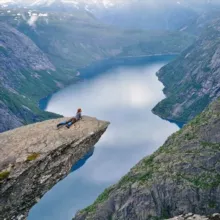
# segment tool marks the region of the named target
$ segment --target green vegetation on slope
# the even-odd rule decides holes
[[[74,219],[89,220],[105,218],[109,218],[113,220],[138,219],[142,220],[151,219],[163,219],[181,213],[195,212],[209,215],[217,211],[220,205],[219,190],[220,192],[220,174],[219,170],[220,164],[220,134],[219,130],[220,122],[220,100],[217,100],[206,109],[203,113],[198,116],[182,129],[168,138],[164,145],[152,155],[145,158],[140,162],[125,176],[115,185],[108,189],[90,206],[78,213]]]
[[[194,44],[186,50],[174,61],[163,68],[158,72],[158,76],[165,86],[164,93],[166,94],[166,98],[157,105],[153,110],[153,112],[164,118],[178,121],[187,122],[203,111],[208,104],[215,99],[220,96],[219,85],[220,74],[219,67],[219,54],[220,42],[219,19],[213,21]]]
[[[14,113],[17,117],[22,119],[23,124],[28,124],[33,122],[42,121],[48,119],[56,118],[61,116],[52,113],[46,112],[43,111],[38,108],[38,104],[37,101],[32,101],[30,98],[22,96],[18,94],[15,94],[6,90],[2,88],[1,87],[0,96],[0,100],[7,106],[10,111]]]
[[[18,69],[18,73],[12,73],[11,71],[11,76],[16,84],[16,91],[7,90],[4,86],[0,84],[0,99],[8,108],[12,112],[19,118],[21,118],[23,123],[27,124],[48,119],[60,117],[60,116],[55,114],[43,111],[39,109],[38,104],[40,99],[55,91],[59,88],[59,85],[66,85],[76,80],[73,73],[66,73],[65,77],[60,75],[55,71],[43,71],[23,70],[20,74]],[[17,77],[22,76],[19,78]]]

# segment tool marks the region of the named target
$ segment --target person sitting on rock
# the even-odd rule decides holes
[[[80,107],[77,111],[76,116],[71,118],[67,121],[59,123],[57,126],[57,128],[61,128],[59,127],[66,125],[67,128],[69,128],[75,123],[81,119],[82,119],[82,110]]]

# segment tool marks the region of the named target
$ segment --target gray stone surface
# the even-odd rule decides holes
[[[220,113],[220,99],[212,104],[200,115],[182,129],[171,136],[160,149],[150,156],[145,158],[132,168],[130,172],[125,176],[116,184],[104,191],[93,204],[80,212],[78,212],[74,220],[146,220],[165,219],[183,214],[194,213],[207,216],[220,211]]]
[[[109,123],[85,116],[85,117],[69,129],[65,127],[59,129],[55,128],[58,123],[66,119],[65,118],[47,121],[26,126],[0,134],[0,219],[3,220],[25,219],[29,210],[49,189],[66,176],[67,176],[73,164],[75,163],[90,151],[108,127]],[[4,174],[7,174],[4,178]]]
[[[167,220],[220,220],[220,214],[216,213],[210,216],[203,216],[191,213],[188,213],[188,214],[177,216],[173,218]]]

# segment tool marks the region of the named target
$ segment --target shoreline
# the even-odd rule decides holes
[[[150,57],[165,56],[177,56],[181,53],[171,53],[167,54],[160,54],[148,55],[144,55],[130,56],[126,56],[118,57],[119,59],[122,58],[135,58]]]
[[[81,74],[76,78],[75,82],[74,80],[66,84],[65,84],[63,88],[58,88],[51,93],[46,96],[39,99],[38,104],[38,108],[43,111],[44,111],[48,112],[45,110],[47,105],[48,101],[52,95],[67,87],[76,83],[84,77],[85,77],[88,79],[94,77],[94,75],[93,74],[89,74],[87,73],[92,71],[91,70],[91,69],[100,68],[100,72],[104,69],[106,69],[106,67],[102,68],[102,66],[104,63],[107,65],[105,62],[116,62],[112,65],[116,65],[118,60],[119,61],[120,61],[124,59],[138,59],[160,57],[178,56],[180,54],[171,53],[169,54],[163,54],[145,55],[134,56],[118,57],[111,57],[107,58],[97,61],[95,61],[89,64],[78,69],[76,69],[76,73],[78,72]],[[138,60],[135,61],[138,62]],[[84,75],[83,73],[84,71]]]

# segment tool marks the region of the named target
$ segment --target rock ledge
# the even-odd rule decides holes
[[[65,127],[58,130],[56,126],[60,121],[67,120],[65,118],[42,122],[26,126],[0,134],[0,215],[0,219],[9,220],[20,219],[18,220],[25,219],[31,207],[50,189],[60,180],[67,176],[73,164],[75,163],[91,150],[92,148],[98,141],[109,125],[109,122],[101,121],[90,117],[84,116],[82,120],[77,123],[69,129]]]

